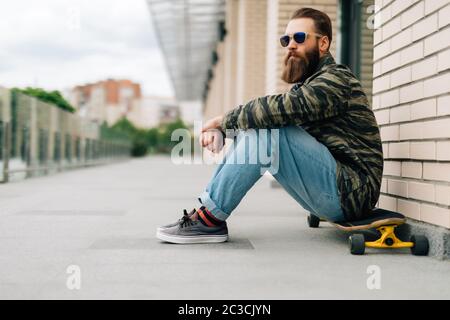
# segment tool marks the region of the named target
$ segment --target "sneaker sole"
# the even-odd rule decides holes
[[[222,235],[200,236],[173,236],[165,234],[161,232],[163,230],[158,229],[157,232],[156,237],[161,240],[172,243],[179,244],[186,244],[209,243],[219,243],[224,242],[228,240],[228,235]]]

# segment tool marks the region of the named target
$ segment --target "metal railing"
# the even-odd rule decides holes
[[[116,138],[110,139],[101,136],[99,124],[63,110],[51,104],[43,102],[35,98],[0,87],[0,182],[4,183],[10,181],[12,177],[20,175],[24,178],[43,175],[73,168],[103,164],[125,159],[131,156],[131,141],[125,138],[121,139]]]

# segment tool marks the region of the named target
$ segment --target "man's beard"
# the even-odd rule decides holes
[[[312,50],[306,53],[306,59],[301,58],[294,56],[289,52],[284,59],[284,69],[282,75],[282,80],[290,84],[299,83],[297,82],[303,81],[313,74],[318,65],[320,58],[318,47],[317,46]]]

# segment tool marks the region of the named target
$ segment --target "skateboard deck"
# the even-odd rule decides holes
[[[346,222],[329,222],[340,230],[352,232],[351,231],[363,230],[374,229],[378,228],[382,226],[394,225],[398,226],[406,222],[405,216],[399,213],[383,209],[378,208],[374,209],[369,217],[362,220]]]

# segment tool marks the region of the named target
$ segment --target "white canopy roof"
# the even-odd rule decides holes
[[[225,0],[147,0],[159,43],[163,53],[174,88],[177,100],[184,101],[200,100],[204,93],[206,84],[210,76],[209,71],[214,62],[214,54],[217,43],[224,35],[225,5]]]

